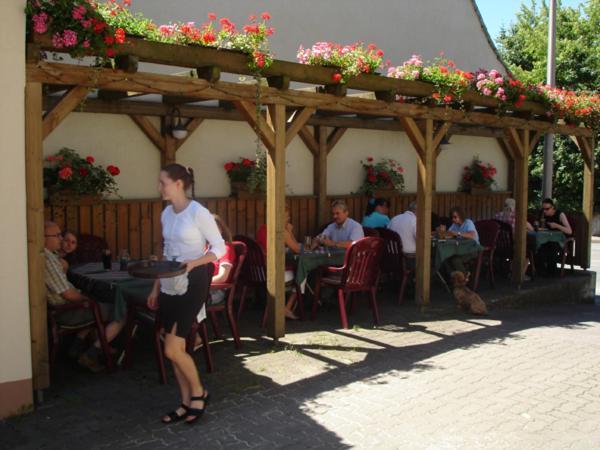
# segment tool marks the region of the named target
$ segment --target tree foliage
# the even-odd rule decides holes
[[[557,5],[556,24],[556,86],[572,90],[588,90],[597,91],[600,87],[600,0],[588,0],[577,8],[562,6],[559,0]],[[546,82],[548,19],[548,7],[545,1],[539,3],[535,0],[531,0],[529,4],[523,4],[517,14],[516,21],[507,28],[502,29],[497,40],[498,50],[515,77],[527,83],[537,84]],[[580,210],[581,206],[583,175],[583,163],[579,150],[568,137],[556,136],[554,151],[553,195],[563,209]],[[529,183],[529,194],[530,204],[538,206],[541,198],[543,167],[543,139],[532,154],[529,163],[530,174]],[[596,186],[600,186],[600,173],[596,171]],[[594,155],[598,155],[598,146]],[[600,141],[598,134],[596,142]]]

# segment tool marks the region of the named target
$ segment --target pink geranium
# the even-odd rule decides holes
[[[41,34],[45,33],[47,30],[47,21],[48,17],[46,13],[42,12],[42,13],[35,15],[31,18],[34,23],[34,27],[33,27],[35,32]]]
[[[78,40],[78,36],[77,33],[71,30],[65,30],[63,33],[63,42],[65,47],[72,47],[76,45]]]

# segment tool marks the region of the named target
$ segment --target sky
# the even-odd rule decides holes
[[[520,9],[522,3],[529,5],[531,0],[476,0],[477,5],[484,20],[486,26],[491,37],[495,41],[502,27],[507,27],[516,20],[516,14]],[[575,7],[586,2],[579,0],[562,0],[560,4],[563,6]],[[541,5],[541,0],[535,2]]]

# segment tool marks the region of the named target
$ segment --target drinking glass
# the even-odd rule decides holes
[[[110,249],[107,249],[102,252],[102,261],[104,270],[111,270],[112,266],[112,255]]]
[[[312,237],[310,236],[305,236],[304,241],[304,248],[308,250],[310,250],[312,246]]]
[[[128,263],[129,263],[130,257],[129,253],[127,249],[122,249],[120,252],[120,256],[119,260],[120,264],[120,271],[126,271]]]

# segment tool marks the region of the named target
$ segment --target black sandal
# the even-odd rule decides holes
[[[184,409],[185,413],[181,415],[177,414],[177,410],[169,412],[166,416],[161,419],[162,423],[168,424],[178,422],[186,418],[189,413],[190,408],[187,406],[181,403],[180,407]],[[164,419],[168,418],[168,420]]]
[[[187,412],[186,419],[191,416],[194,418],[190,420],[185,420],[186,424],[190,425],[194,423],[201,418],[205,411],[208,403],[209,395],[206,390],[205,390],[202,396],[190,397],[190,403],[194,401],[203,401],[203,408],[196,408],[188,407]]]

